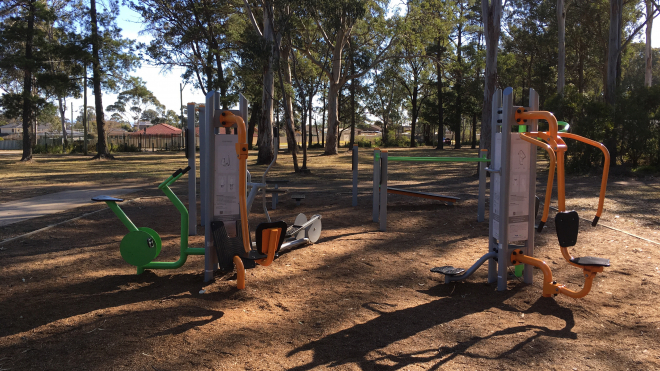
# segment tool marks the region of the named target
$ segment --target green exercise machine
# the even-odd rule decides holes
[[[92,200],[98,202],[105,202],[129,231],[123,238],[120,244],[120,252],[123,259],[128,263],[137,267],[137,273],[141,274],[145,269],[178,269],[186,262],[188,255],[205,255],[204,248],[188,248],[188,237],[189,229],[188,210],[175,193],[171,190],[170,186],[190,170],[190,166],[184,169],[179,169],[157,187],[162,191],[177,209],[181,216],[180,247],[180,255],[178,260],[174,262],[153,262],[161,252],[162,242],[160,237],[155,230],[145,227],[137,227],[117,204],[124,200],[104,195],[93,197]]]

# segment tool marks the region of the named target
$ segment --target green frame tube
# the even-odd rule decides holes
[[[171,176],[157,187],[168,197],[168,198],[177,209],[181,215],[180,252],[179,259],[174,262],[151,262],[146,265],[137,268],[137,273],[140,274],[146,269],[177,269],[184,265],[187,259],[188,255],[205,255],[205,248],[188,248],[188,210],[182,202],[169,187],[180,178],[184,174],[179,174],[174,177]]]

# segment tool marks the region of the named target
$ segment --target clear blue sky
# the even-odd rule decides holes
[[[180,76],[183,72],[184,68],[173,68],[171,72],[167,73],[161,73],[160,68],[143,63],[142,67],[132,75],[138,76],[144,80],[148,89],[153,92],[160,102],[168,108],[180,114],[180,109],[179,84],[182,82]],[[118,23],[121,28],[124,37],[138,40],[147,43],[151,38],[148,36],[140,36],[139,33],[142,29],[141,21],[141,17],[126,7],[122,7]],[[204,96],[201,90],[194,90],[189,86],[185,86],[183,93],[183,104],[190,102],[204,103]],[[660,47],[660,23],[657,18],[653,28],[652,43],[654,48]],[[116,94],[103,93],[103,104],[105,108],[116,101]],[[76,114],[83,105],[82,99],[68,100],[69,109],[72,100]],[[88,89],[88,105],[93,106],[92,92]],[[644,40],[645,34],[643,29],[639,34],[638,40]],[[70,111],[67,111],[67,117],[70,117]]]

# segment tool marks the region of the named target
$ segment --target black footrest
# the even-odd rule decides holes
[[[251,250],[249,253],[243,256],[242,257],[242,258],[252,260],[266,259],[268,256],[264,254],[262,254],[256,250]]]
[[[431,269],[430,271],[433,272],[452,276],[459,275],[465,272],[465,269],[452,267],[453,266],[443,266],[441,267],[436,267]]]
[[[609,267],[610,263],[609,259],[594,257],[578,257],[572,259],[571,262],[577,264],[581,266],[594,266]]]
[[[99,195],[101,196],[96,196],[92,198],[92,201],[99,202],[122,202],[125,200],[117,198],[105,195]]]

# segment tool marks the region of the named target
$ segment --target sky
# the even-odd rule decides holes
[[[180,84],[183,82],[180,76],[185,72],[185,68],[179,67],[173,67],[170,72],[161,72],[161,68],[157,66],[152,66],[143,62],[141,68],[131,73],[131,75],[139,77],[145,81],[147,87],[156,97],[161,103],[165,105],[167,110],[173,110],[180,115]],[[138,34],[143,29],[140,23],[141,17],[136,13],[122,5],[121,13],[117,22],[122,31],[122,37],[147,43],[151,40],[151,36]],[[203,92],[188,85],[184,87],[182,94],[184,106],[189,102],[204,103],[205,99]],[[71,112],[70,113],[71,102],[73,102],[74,115],[77,116],[79,111],[83,105],[83,99],[70,99],[66,100],[68,105],[67,117],[70,118]],[[103,100],[103,106],[106,107],[116,102],[117,94],[113,94],[104,92],[102,96]],[[88,89],[88,106],[94,106],[93,93],[92,89]],[[107,112],[106,117],[111,116]]]
[[[141,68],[131,74],[142,78],[146,83],[147,87],[168,110],[173,110],[180,115],[180,104],[179,85],[182,81],[180,76],[184,72],[184,68],[172,68],[172,72],[161,72],[160,67],[147,65],[147,63],[143,63]],[[148,43],[152,37],[138,34],[142,29],[141,20],[140,16],[126,7],[122,7],[121,13],[118,22],[119,27],[122,28],[122,33],[125,38],[129,38]],[[189,85],[183,89],[183,103],[184,105],[190,102],[204,103],[205,99],[201,90],[194,89]],[[660,23],[656,18],[655,26],[652,31],[652,46],[656,48],[660,47]],[[104,108],[116,102],[117,94],[103,93],[103,102]],[[69,109],[73,101],[74,112],[78,112],[83,104],[82,98],[80,99],[71,99],[67,100]],[[88,105],[93,106],[93,100],[91,88],[88,92]],[[643,29],[638,40],[642,42],[646,36]],[[67,110],[67,116],[70,116],[71,112]]]

